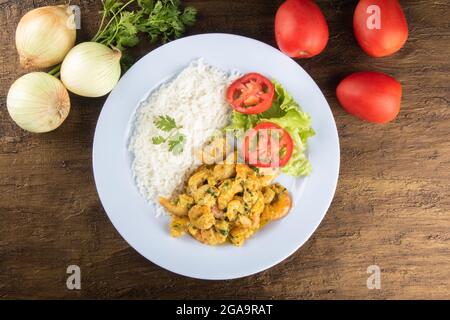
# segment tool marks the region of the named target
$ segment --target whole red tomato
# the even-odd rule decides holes
[[[393,78],[385,74],[377,72],[358,72],[351,75],[342,80],[338,86],[336,91],[339,102],[347,112],[367,121],[378,123],[386,123],[396,118],[400,110],[401,99],[402,95],[402,88],[400,83]]]
[[[311,0],[287,0],[278,9],[275,20],[275,32],[277,44],[281,51],[291,57],[302,58],[310,58],[322,52],[326,47],[329,37],[328,25],[322,12],[316,3]]]
[[[397,0],[360,0],[355,10],[354,14],[353,23],[355,36],[359,44],[366,53],[374,57],[382,57],[390,55],[401,49],[407,40],[408,36],[408,25],[401,6]]]

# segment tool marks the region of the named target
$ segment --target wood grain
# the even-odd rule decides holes
[[[342,155],[340,178],[335,198],[326,217],[311,239],[289,259],[271,269],[251,277],[229,281],[201,281],[175,275],[149,262],[128,246],[109,221],[98,198],[94,184],[91,163],[92,142],[96,121],[105,99],[85,99],[72,96],[72,109],[68,120],[55,132],[42,135],[29,134],[18,128],[10,119],[6,107],[6,94],[13,81],[27,71],[20,69],[14,45],[14,30],[21,16],[34,7],[61,2],[37,0],[0,1],[0,298],[206,298],[337,299],[450,298],[450,19],[450,3],[446,1],[402,1],[410,28],[410,37],[405,47],[393,57],[373,59],[363,53],[354,39],[352,31],[352,15],[356,1],[318,1],[329,22],[330,41],[325,52],[316,58],[298,61],[318,83],[329,101],[339,130]],[[334,91],[339,80],[347,74],[361,70],[378,70],[393,75],[403,84],[404,96],[401,113],[396,121],[387,125],[375,125],[363,122],[345,113],[338,105]],[[243,0],[185,0],[199,9],[199,21],[188,33],[225,32],[252,37],[275,46],[273,25],[274,15],[282,1]],[[94,34],[97,26],[100,0],[71,1],[82,8],[82,29],[78,39],[85,40]],[[66,266],[78,264],[82,271],[82,290],[73,292],[66,288]],[[382,290],[367,290],[367,266],[377,264],[382,270]],[[138,58],[154,47],[144,41],[133,53]]]

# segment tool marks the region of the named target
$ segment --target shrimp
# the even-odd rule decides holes
[[[237,246],[242,246],[245,240],[252,236],[254,232],[254,230],[250,228],[247,228],[238,226],[233,228],[232,228],[230,232],[230,239],[231,243]]]
[[[194,204],[194,199],[191,197],[185,194],[180,194],[178,198],[178,204],[181,206],[189,208]]]
[[[237,155],[234,151],[227,156],[227,157],[224,162],[216,165],[213,169],[213,176],[216,181],[219,181],[231,178],[235,176],[236,174],[236,167]]]
[[[189,207],[193,204],[194,200],[190,197],[186,195],[180,195],[178,201],[176,202],[171,201],[168,199],[163,197],[159,197],[159,203],[170,213],[174,215],[181,216],[186,216],[188,213]]]
[[[269,187],[263,187],[263,189],[262,190],[265,204],[268,204],[272,202],[276,195],[275,191],[274,191]]]
[[[242,179],[241,182],[246,190],[254,191],[258,191],[261,187],[259,180],[254,177],[249,177],[246,179]]]
[[[209,206],[201,205],[195,205],[189,210],[188,214],[190,221],[192,225],[199,229],[208,229],[214,225],[215,219],[210,207]]]
[[[252,221],[248,216],[244,215],[239,215],[236,220],[236,221],[235,225],[238,226],[246,228],[251,228],[252,226]]]
[[[225,220],[221,219],[219,220],[220,219],[216,220],[214,227],[216,231],[220,233],[224,236],[227,237],[229,232],[230,226],[229,222],[228,222]]]
[[[201,167],[201,169],[196,172],[189,178],[188,183],[188,192],[192,194],[193,193],[202,185],[207,181],[211,174],[210,170],[209,169],[205,167]]]
[[[225,212],[219,209],[217,205],[215,203],[211,208],[211,210],[213,214],[216,219],[221,219],[225,217]]]
[[[245,164],[237,164],[236,167],[236,177],[239,179],[246,179],[249,177],[255,177],[257,176],[257,172],[247,165]]]
[[[203,229],[203,230],[193,227],[189,227],[188,231],[195,239],[205,244],[210,245],[217,245],[226,242],[227,238],[227,234],[221,232],[216,230],[214,226],[208,229]]]
[[[219,190],[215,187],[208,185],[203,185],[195,191],[192,195],[195,202],[196,203],[201,205],[205,205],[212,206],[216,203],[216,199],[219,194]]]
[[[258,194],[260,187],[259,183],[257,179],[251,179],[251,178],[242,181],[243,186],[244,190],[243,199],[245,203],[246,204],[250,207],[254,205],[256,202],[258,198]]]
[[[217,200],[218,202],[218,206],[220,210],[224,210],[236,194],[243,191],[242,185],[238,182],[234,180],[228,179],[227,178],[219,187],[219,189],[220,193]]]
[[[227,206],[226,217],[229,221],[234,221],[239,213],[243,214],[245,211],[245,209],[244,204],[242,200],[238,198],[235,198],[235,199],[229,202]]]
[[[278,183],[276,183],[270,186],[271,188],[277,195],[282,193],[287,190],[286,189],[286,188],[280,184]]]
[[[236,169],[234,164],[229,164],[223,163],[225,164],[218,164],[214,167],[213,171],[213,175],[216,180],[224,180],[232,177],[236,175]]]
[[[279,174],[280,171],[279,168],[259,168],[259,177],[260,185],[264,187],[266,187],[270,185],[276,178]]]
[[[190,224],[189,218],[185,216],[181,217],[177,216],[173,216],[171,221],[170,228],[170,233],[172,237],[179,237],[183,235],[184,235],[188,228],[189,222]]]
[[[285,190],[278,194],[277,193],[276,199],[271,203],[265,206],[264,210],[261,217],[265,224],[267,221],[276,220],[280,219],[287,215],[292,205],[292,200],[287,190]]]
[[[260,227],[260,219],[261,215],[265,208],[264,197],[261,191],[257,191],[257,200],[255,204],[253,206],[250,211],[249,217],[250,217],[252,223],[251,226],[252,228],[257,229]]]

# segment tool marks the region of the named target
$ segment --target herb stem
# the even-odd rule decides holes
[[[115,38],[117,35],[119,31],[120,25],[121,24],[117,23],[114,35],[111,37],[110,38],[105,45],[110,46],[112,42]],[[117,20],[117,17],[114,18]]]
[[[92,39],[92,41],[98,37],[102,29],[106,18],[107,12],[106,10],[103,10],[103,13],[101,21],[99,28],[97,32]],[[102,0],[103,5],[104,4],[104,0]]]
[[[176,131],[171,131],[167,137],[165,137],[163,142],[165,143],[166,142],[171,139],[174,135],[178,134],[178,132]]]
[[[102,31],[100,32],[100,28],[99,31],[100,33],[96,36],[92,39],[93,42],[97,42],[102,37],[104,33],[114,20],[116,20],[116,18],[118,15],[120,13],[127,7],[132,3],[136,1],[134,0],[130,0],[125,4],[116,12],[114,13],[112,17]]]

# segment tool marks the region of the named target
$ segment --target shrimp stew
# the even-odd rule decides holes
[[[227,160],[223,164],[209,165],[203,165],[189,177],[185,191],[175,199],[170,200],[160,196],[159,203],[171,214],[170,234],[176,238],[187,233],[197,240],[208,245],[217,245],[229,242],[237,246],[242,246],[245,241],[269,222],[280,219],[287,215],[292,205],[292,200],[287,190],[281,185],[272,181],[276,178],[275,174],[261,174],[259,170],[248,165],[236,163],[236,156],[233,155],[231,160]]]

